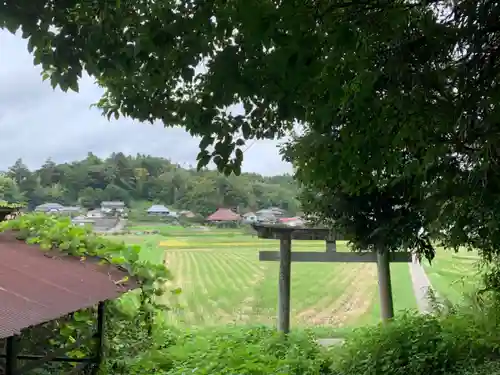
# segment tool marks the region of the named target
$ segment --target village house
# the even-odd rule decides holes
[[[45,203],[36,207],[34,211],[37,212],[54,213],[58,212],[64,208],[64,206],[58,203]]]
[[[95,224],[95,220],[93,218],[86,216],[80,215],[82,216],[79,216],[75,217],[71,220],[74,225],[80,226],[89,225],[93,225]]]
[[[87,212],[86,217],[91,218],[103,218],[105,216],[103,212],[99,209],[95,209]]]
[[[83,211],[82,207],[78,206],[63,206],[59,211],[58,213],[63,215],[72,216],[76,216],[80,215]]]
[[[153,205],[147,210],[147,214],[151,216],[158,216],[165,217],[170,216],[170,211],[166,206],[162,205]]]
[[[180,216],[186,217],[189,218],[194,218],[196,216],[192,211],[186,210],[182,210],[177,214]]]
[[[238,214],[229,209],[225,208],[220,208],[215,212],[207,217],[207,221],[217,224],[230,224],[239,222],[241,220],[241,216]]]
[[[305,225],[307,223],[300,217],[291,217],[289,218],[282,218],[278,219],[278,221],[281,225],[282,224],[293,227],[300,227]]]
[[[257,215],[253,212],[249,212],[242,215],[243,219],[243,222],[248,224],[249,223],[254,223],[258,221],[258,219]]]
[[[104,201],[102,202],[101,203],[101,212],[105,214],[111,214],[115,213],[120,215],[124,213],[126,209],[125,203],[122,201]]]
[[[268,208],[262,209],[256,212],[257,217],[273,217],[277,218],[284,217],[287,215],[286,211],[280,208],[276,207],[270,207]]]

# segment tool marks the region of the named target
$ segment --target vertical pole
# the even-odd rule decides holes
[[[291,232],[284,232],[280,239],[280,251],[279,274],[279,284],[278,307],[278,331],[285,333],[289,333],[290,329],[290,303],[291,295],[290,297],[291,285]]]
[[[5,374],[7,375],[15,375],[17,371],[17,367],[18,341],[16,336],[11,336],[6,339],[6,351]]]
[[[329,235],[326,240],[326,251],[329,252],[335,252],[337,251],[336,244],[336,236],[335,231],[331,231],[329,234]]]
[[[101,301],[98,305],[97,312],[97,321],[96,344],[96,349],[95,364],[92,370],[92,375],[98,374],[100,366],[101,366],[102,360],[104,353],[104,332],[105,326],[104,328],[105,316],[105,302]]]
[[[382,321],[385,322],[393,318],[394,314],[392,292],[390,272],[390,266],[389,251],[382,251],[378,250],[377,254],[378,282],[381,314]]]

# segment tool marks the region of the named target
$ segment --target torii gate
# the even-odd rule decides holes
[[[316,228],[294,227],[278,224],[252,224],[253,228],[257,231],[259,238],[280,240],[280,251],[259,251],[259,261],[279,261],[278,330],[285,333],[290,332],[290,312],[291,262],[332,262],[349,263],[372,262],[377,263],[379,293],[381,309],[381,317],[383,321],[389,321],[394,315],[390,270],[390,262],[408,263],[412,262],[412,252],[336,252],[336,241],[335,236],[328,228]],[[299,240],[326,240],[326,252],[291,252],[291,246],[292,239]]]

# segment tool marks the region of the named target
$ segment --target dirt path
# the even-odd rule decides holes
[[[432,286],[428,278],[422,265],[420,264],[415,255],[414,255],[411,263],[409,263],[411,279],[412,279],[413,288],[418,308],[421,313],[432,313],[432,307],[429,298],[429,293],[432,289]]]

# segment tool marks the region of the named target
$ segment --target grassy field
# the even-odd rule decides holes
[[[479,269],[479,258],[476,252],[469,252],[462,250],[456,253],[451,250],[447,250],[440,248],[437,250],[436,257],[430,265],[427,261],[423,262],[425,270],[432,285],[440,296],[454,303],[460,303],[467,295],[473,291],[480,281]]]
[[[183,291],[176,302],[170,296],[166,303],[180,305],[167,316],[171,323],[181,326],[217,326],[231,323],[240,324],[274,324],[276,315],[278,274],[278,264],[274,262],[258,262],[258,250],[278,250],[279,242],[275,240],[263,240],[239,230],[186,228],[181,227],[141,225],[128,228],[136,234],[116,237],[128,243],[142,244],[142,257],[155,262],[164,262],[176,276],[172,287],[181,287]],[[374,323],[379,321],[379,309],[376,279],[376,268],[374,264],[312,263],[294,263],[292,267],[292,321],[294,326],[325,331]],[[396,310],[413,309],[416,305],[407,264],[392,264],[393,286]],[[293,241],[294,251],[324,251],[324,241]],[[140,235],[144,230],[159,230],[162,234]],[[339,242],[337,251],[349,251],[345,243]]]

